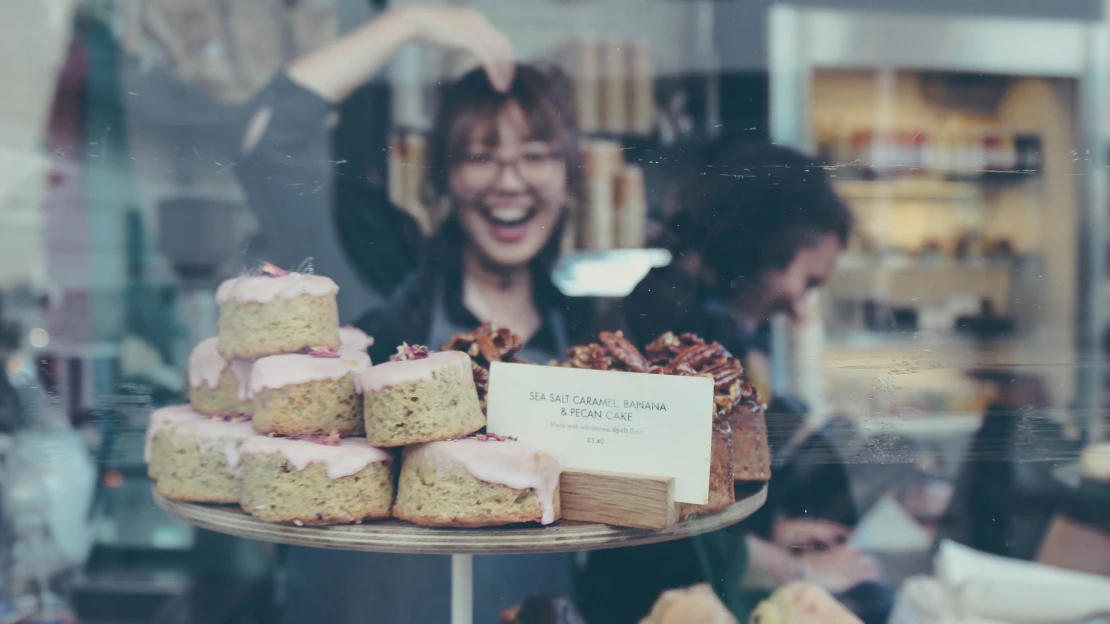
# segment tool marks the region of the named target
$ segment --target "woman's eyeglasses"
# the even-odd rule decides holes
[[[491,153],[471,153],[464,156],[459,166],[462,174],[476,187],[485,188],[492,186],[503,174],[505,168],[512,167],[517,175],[529,186],[538,186],[546,184],[553,177],[563,175],[564,157],[561,151],[538,151],[525,153],[510,159],[499,158]]]

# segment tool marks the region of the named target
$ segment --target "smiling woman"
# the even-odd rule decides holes
[[[439,345],[455,334],[489,320],[525,338],[524,357],[541,362],[552,359],[591,328],[591,303],[562,296],[550,281],[568,205],[580,195],[581,169],[577,148],[578,135],[569,86],[560,71],[513,64],[509,43],[478,14],[470,11],[421,7],[392,11],[342,39],[292,64],[248,108],[244,123],[243,157],[238,170],[271,248],[299,244],[307,255],[327,254],[327,240],[336,240],[358,279],[383,293],[388,302],[353,321],[376,339],[370,354],[380,361],[400,342]],[[471,52],[484,63],[446,87],[429,137],[428,202],[448,206],[447,218],[427,241],[407,213],[390,205],[384,192],[349,177],[333,178],[327,166],[327,120],[335,105],[384,64],[393,52],[413,39]]]
[[[271,248],[301,248],[305,255],[321,256],[338,247],[358,279],[386,294],[386,304],[363,314],[353,323],[375,339],[369,350],[374,361],[385,361],[400,343],[440,345],[488,320],[526,340],[519,356],[541,362],[560,357],[571,343],[585,342],[592,327],[592,302],[563,296],[553,285],[551,276],[569,203],[579,194],[581,170],[577,148],[578,134],[567,82],[559,72],[514,64],[509,42],[478,13],[463,9],[414,7],[395,10],[289,66],[244,110],[242,156],[237,171]],[[326,131],[333,109],[405,44],[418,41],[470,52],[483,65],[448,85],[429,137],[428,201],[448,206],[447,218],[427,240],[409,215],[388,203],[385,193],[349,176],[332,177]],[[290,584],[284,622],[356,622],[372,612],[377,623],[447,621],[447,560],[293,550],[290,555]],[[477,593],[478,621],[494,621],[497,607],[535,594],[570,591],[571,558],[559,556],[492,558],[477,561]],[[419,583],[422,592],[404,591]]]

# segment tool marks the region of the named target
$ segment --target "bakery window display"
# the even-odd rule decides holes
[[[257,435],[247,440],[241,448],[242,468],[241,508],[253,516],[269,522],[289,522],[297,525],[350,523],[390,517],[394,494],[394,464],[392,453],[369,446],[363,441],[355,438],[337,439],[328,444],[311,441]]]
[[[486,432],[485,401],[493,362],[520,363],[521,337],[487,323],[451,339],[438,352],[419,345],[401,344],[389,361],[373,366],[365,352],[373,338],[352,327],[340,328],[333,312],[337,290],[327,277],[286,272],[266,264],[260,271],[224,282],[216,296],[220,304],[219,334],[197,345],[190,359],[190,405],[165,408],[152,413],[147,442],[149,473],[162,500],[239,505],[238,517],[310,530],[310,525],[356,524],[393,518],[384,524],[387,534],[404,525],[471,529],[504,526],[509,533],[523,527],[561,525],[561,464],[540,446]],[[628,372],[711,376],[715,381],[712,486],[708,505],[680,507],[682,517],[726,508],[732,501],[732,445],[737,438],[726,415],[737,405],[759,401],[741,377],[742,369],[721,350],[690,335],[661,337],[645,355],[618,332],[602,332],[599,343],[571,349],[566,366]],[[754,408],[745,417],[762,420],[762,412]]]
[[[553,457],[534,446],[509,438],[483,434],[474,437],[415,445],[405,449],[398,486],[397,498],[393,513],[395,517],[421,525],[472,527],[537,522],[547,526],[560,518],[559,485],[561,466]]]
[[[627,372],[711,376],[715,382],[711,490],[708,505],[675,507],[671,493],[661,505],[668,523],[641,529],[596,522],[573,522],[563,518],[563,468],[554,456],[536,445],[486,432],[485,404],[493,362],[519,363],[520,337],[488,324],[455,336],[437,353],[423,346],[402,344],[390,361],[372,366],[365,351],[374,339],[352,328],[339,328],[333,312],[336,290],[327,278],[287,273],[268,266],[262,272],[230,280],[220,287],[218,336],[197,346],[190,370],[191,405],[155,410],[148,429],[147,459],[159,506],[194,524],[238,536],[281,543],[355,550],[452,555],[453,576],[463,589],[473,584],[470,554],[563,552],[667,541],[719,529],[751,515],[765,500],[765,490],[724,511],[733,500],[733,477],[741,472],[758,481],[762,459],[753,470],[736,471],[731,462],[736,435],[729,418],[719,417],[746,400],[753,407],[744,417],[762,421],[757,395],[747,391],[740,367],[694,337],[677,338],[681,350],[643,354],[618,332],[601,334],[600,343],[572,349],[567,366]],[[532,602],[505,613],[506,621],[524,623],[554,612],[574,624],[581,620],[566,601],[556,610]],[[452,622],[468,622],[469,600],[453,600]],[[612,504],[609,498],[588,495],[580,499]],[[751,434],[743,439],[750,446],[766,439]],[[565,489],[569,515],[572,486]],[[685,350],[702,346],[696,358]]]
[[[473,377],[471,358],[467,354],[455,351],[432,352],[422,345],[401,345],[390,361],[372,367],[359,374],[357,384],[363,395],[366,438],[372,446],[397,447],[424,442],[445,440],[473,433],[485,427],[485,418],[480,405]]]
[[[262,433],[272,433],[285,436],[313,436],[328,435],[336,432],[341,436],[361,435],[363,431],[362,401],[354,380],[358,374],[370,368],[370,357],[363,351],[348,351],[324,348],[308,350],[304,353],[281,354],[260,358],[252,366],[249,390],[253,405],[252,412],[255,429]]]

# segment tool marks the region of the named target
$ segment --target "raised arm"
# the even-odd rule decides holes
[[[271,261],[291,267],[312,256],[317,270],[345,284],[346,300],[357,309],[365,309],[374,296],[368,291],[359,296],[356,276],[382,294],[390,292],[415,265],[417,246],[409,234],[412,230],[409,216],[389,205],[385,192],[371,190],[356,180],[336,179],[327,129],[334,119],[337,104],[377,73],[400,48],[411,42],[423,42],[469,53],[481,61],[493,85],[504,90],[511,83],[514,67],[511,48],[507,39],[474,10],[442,7],[415,7],[393,10],[289,65],[243,109],[234,136],[240,152],[236,171],[256,218]],[[359,226],[357,231],[346,231],[353,225]],[[351,254],[352,245],[360,253]]]
[[[514,67],[512,49],[508,39],[475,10],[461,8],[413,6],[393,10],[355,30],[346,36],[294,62],[287,70],[291,78],[331,103],[340,102],[367,80],[378,72],[399,49],[408,43],[417,41],[473,54],[486,70],[492,84],[499,90],[507,90],[512,80]]]
[[[285,77],[295,85],[318,97],[323,105],[332,106],[340,102],[382,69],[392,56],[408,43],[422,42],[474,55],[481,63],[495,88],[505,91],[510,86],[515,68],[511,46],[506,36],[492,26],[481,14],[471,9],[414,6],[393,10],[364,25],[343,37],[295,61],[286,68]],[[241,145],[242,152],[248,154],[254,150],[268,129],[275,112],[269,106],[257,106],[246,126]]]

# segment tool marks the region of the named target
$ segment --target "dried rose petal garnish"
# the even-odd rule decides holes
[[[501,436],[497,434],[489,433],[481,433],[477,434],[460,436],[451,439],[450,441],[465,440],[490,441],[517,441],[517,438],[512,436]]]
[[[290,438],[314,443],[323,445],[334,446],[340,445],[341,441],[340,433],[338,431],[334,431],[325,435],[312,435],[290,436]]]
[[[289,275],[291,273],[269,262],[263,262],[260,268],[262,274],[271,277],[280,277]]]
[[[316,358],[340,358],[341,356],[337,347],[306,347],[298,352]]]
[[[244,422],[252,420],[252,415],[250,414],[238,412],[235,413],[221,412],[211,414],[212,418],[220,421],[229,422]]]
[[[428,347],[421,345],[410,345],[407,343],[403,343],[397,349],[396,353],[390,357],[390,361],[402,361],[417,360],[427,358],[431,352]]]

